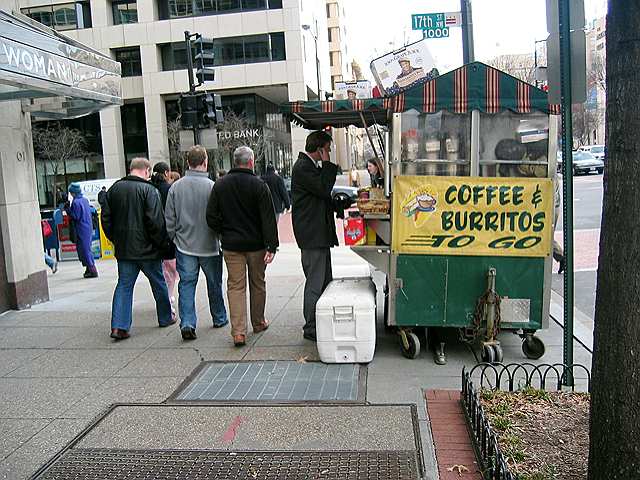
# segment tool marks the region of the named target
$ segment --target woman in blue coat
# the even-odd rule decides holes
[[[95,264],[91,248],[93,233],[93,227],[91,207],[88,201],[83,195],[80,186],[76,183],[72,183],[69,187],[69,192],[73,198],[70,206],[66,208],[67,213],[73,220],[77,239],[76,242],[76,247],[79,259],[86,268],[83,278],[93,278],[98,277],[98,273]]]

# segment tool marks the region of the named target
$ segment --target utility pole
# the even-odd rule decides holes
[[[187,64],[189,83],[189,91],[190,95],[195,95],[195,89],[196,87],[194,79],[193,70],[193,64],[191,44],[191,38],[192,36],[189,31],[184,31],[185,39],[185,44],[186,50]],[[200,145],[198,124],[194,122],[193,128],[194,145]]]
[[[573,143],[572,110],[571,50],[570,39],[570,0],[558,0],[559,26],[560,68],[561,96],[562,146],[563,170],[563,231],[564,249],[566,265],[564,275],[564,322],[563,363],[569,367],[564,373],[564,385],[573,386],[573,343],[574,279],[573,238],[573,174],[572,149]]]
[[[473,28],[472,15],[471,0],[460,0],[460,6],[462,23],[461,27],[462,31],[463,55],[463,64],[467,64],[472,62],[475,60],[474,49]]]

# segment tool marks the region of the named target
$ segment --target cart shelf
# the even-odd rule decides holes
[[[390,215],[388,214],[375,214],[371,213],[373,214],[364,214],[364,219],[367,220],[390,220]]]
[[[383,245],[362,245],[358,246],[351,246],[351,249],[362,258],[377,269],[385,273],[389,274],[391,250],[389,246]]]

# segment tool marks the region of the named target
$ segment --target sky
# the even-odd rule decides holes
[[[342,0],[347,8],[348,54],[359,62],[366,77],[372,80],[369,64],[372,59],[422,38],[422,32],[411,30],[411,13],[424,13],[452,12],[460,10],[460,0]],[[532,53],[534,49],[534,41],[547,38],[546,0],[472,0],[475,55],[476,60],[488,60],[503,54]],[[441,73],[454,69],[462,64],[461,28],[451,28],[450,38],[428,40],[430,50]],[[587,21],[606,14],[606,0],[584,0]]]

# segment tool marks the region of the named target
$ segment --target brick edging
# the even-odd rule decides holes
[[[479,469],[473,446],[468,430],[460,399],[461,392],[452,390],[425,390],[425,398],[429,421],[433,439],[440,480],[483,480]],[[457,465],[462,465],[469,470],[458,473],[458,469],[448,470]]]

